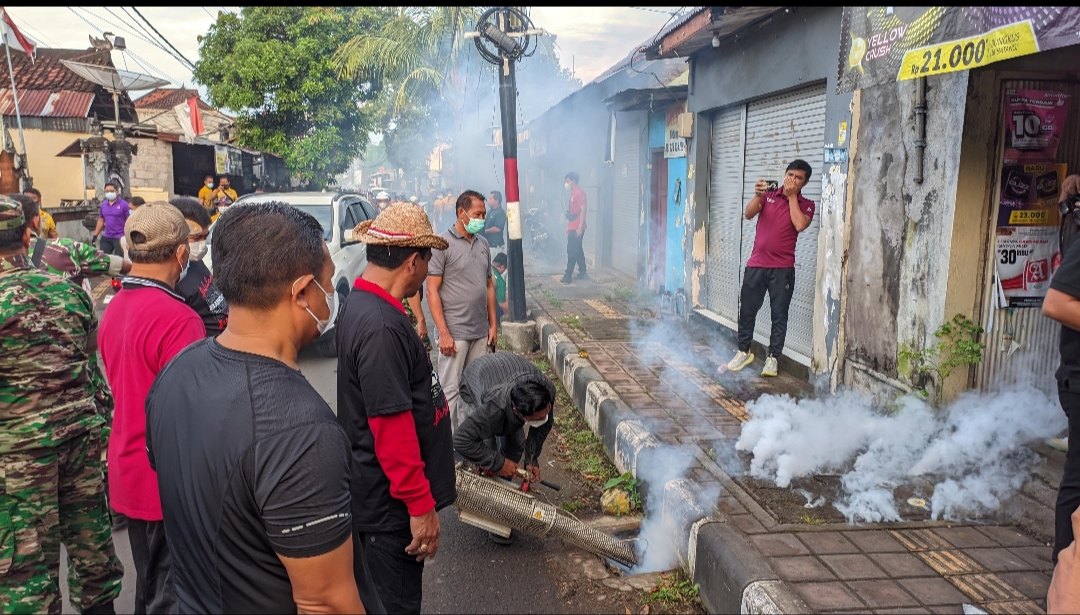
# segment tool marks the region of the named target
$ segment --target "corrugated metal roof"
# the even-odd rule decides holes
[[[19,90],[19,111],[23,116],[32,117],[81,118],[87,117],[95,95],[94,92],[82,92],[65,90],[54,92],[47,90]],[[10,89],[0,89],[0,115],[15,115],[15,109],[14,98]]]

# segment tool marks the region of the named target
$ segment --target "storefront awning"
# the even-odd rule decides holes
[[[976,68],[999,61],[1080,43],[1080,8],[1076,7],[847,7],[843,8],[837,92],[845,92],[886,83]]]

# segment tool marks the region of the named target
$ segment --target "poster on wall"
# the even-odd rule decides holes
[[[228,161],[229,157],[228,148],[221,146],[215,146],[215,166],[216,174],[222,175],[228,173]]]
[[[1060,263],[1060,254],[1058,250],[1058,228],[1049,226],[1032,227],[1010,227],[998,228],[995,248],[996,268],[1001,289],[1010,308],[1040,307],[1048,289],[1053,272]]]
[[[999,61],[1080,43],[1080,7],[1000,7],[994,6],[940,7],[844,7],[842,17],[837,92],[850,92],[861,88],[914,78],[972,69]]]
[[[1057,227],[1060,221],[1060,215],[1057,203],[1061,183],[1065,178],[1066,164],[1005,164],[1002,169],[1000,202],[997,226],[1001,227],[1014,226],[1050,226]]]
[[[1004,156],[1006,163],[1032,161],[1052,161],[1056,159],[1057,150],[1070,108],[1070,96],[1066,93],[1054,91],[1010,89],[1005,92],[1005,123],[1006,148]]]

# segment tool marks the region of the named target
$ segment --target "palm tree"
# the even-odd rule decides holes
[[[340,47],[333,57],[333,61],[341,77],[359,82],[376,82],[388,84],[395,88],[393,116],[407,106],[423,106],[433,98],[442,98],[448,85],[455,81],[453,73],[466,40],[463,36],[474,24],[482,9],[475,7],[440,6],[436,7],[402,7],[390,9],[394,13],[375,32],[358,34]]]

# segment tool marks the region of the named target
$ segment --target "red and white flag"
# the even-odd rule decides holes
[[[188,101],[190,121],[193,131],[196,136],[203,134],[205,131],[200,112],[198,102],[200,101],[197,94],[191,97]]]
[[[12,48],[21,50],[25,53],[34,61],[37,47],[37,43],[25,35],[17,28],[6,9],[0,7],[0,11],[3,15],[3,39],[5,44]]]

